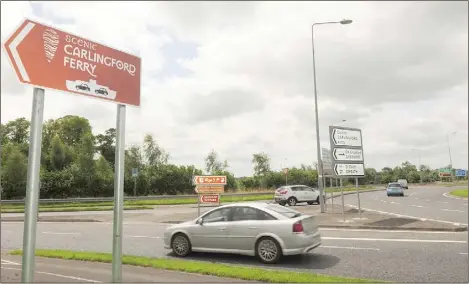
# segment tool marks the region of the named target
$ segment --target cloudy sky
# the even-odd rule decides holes
[[[173,163],[203,165],[203,159],[211,149],[216,150],[222,159],[227,159],[233,172],[238,176],[252,174],[252,153],[265,152],[270,156],[273,168],[313,163],[317,160],[312,74],[311,24],[315,22],[335,21],[348,18],[354,21],[351,25],[323,25],[315,28],[316,65],[321,144],[329,148],[328,126],[346,120],[341,126],[362,128],[365,150],[366,166],[380,169],[385,166],[393,166],[407,160],[416,164],[419,150],[422,164],[439,167],[450,163],[446,136],[449,132],[454,167],[467,168],[468,160],[468,2],[279,2],[71,2],[1,1],[1,31],[2,43],[25,16],[78,35],[138,55],[142,58],[142,106],[138,108],[128,107],[126,145],[141,143],[145,133],[152,133],[159,144],[170,151]],[[89,119],[96,133],[115,126],[116,106],[111,103],[47,90],[45,105],[45,120],[71,114],[83,116]],[[1,66],[1,123],[23,116],[29,119],[31,111],[32,87],[19,84],[3,52]]]

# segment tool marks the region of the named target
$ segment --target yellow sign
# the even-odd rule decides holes
[[[195,189],[196,192],[200,194],[209,193],[223,193],[224,191],[224,186],[218,185],[198,185]]]

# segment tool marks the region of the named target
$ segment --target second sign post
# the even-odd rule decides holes
[[[198,195],[198,216],[200,216],[200,203],[216,203],[220,204],[220,194],[224,192],[224,188],[227,182],[226,176],[193,176],[193,183],[196,187],[195,186],[195,191]]]
[[[342,193],[342,214],[345,221],[344,200],[342,181],[343,178],[355,178],[355,182],[357,190],[358,205],[360,217],[361,217],[361,209],[358,182],[358,178],[363,178],[365,175],[365,170],[363,150],[362,135],[361,129],[336,126],[329,126],[330,144],[332,155],[332,164],[333,174],[335,177],[340,179],[340,185]]]

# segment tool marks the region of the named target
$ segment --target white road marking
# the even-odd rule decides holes
[[[393,239],[373,238],[362,238],[332,237],[322,237],[322,239],[327,240],[339,240],[370,241],[376,241],[397,242],[412,242],[433,243],[467,243],[467,241],[449,240],[433,240],[413,239]]]
[[[125,236],[123,237],[136,238],[145,238],[156,239],[160,239],[160,237],[145,236]]]
[[[343,249],[360,250],[372,250],[379,251],[379,249],[377,248],[370,248],[354,247],[350,247],[334,246],[320,246],[320,248],[324,248],[339,249]]]
[[[2,230],[1,233],[12,233],[12,231],[6,230]]]
[[[401,204],[393,201],[392,201],[389,203],[394,204]]]
[[[411,206],[419,208],[424,208],[424,206],[416,205],[411,205]]]
[[[446,201],[437,201],[444,204],[448,204],[448,202]]]
[[[420,220],[422,218],[408,215],[402,215],[389,212],[372,209],[362,207],[362,209],[366,211],[375,212],[383,214],[401,217],[403,217]],[[460,225],[468,226],[468,224],[466,223],[459,223],[448,221],[433,219],[426,218],[426,220],[443,223],[455,225],[459,226]],[[346,204],[346,206],[355,208],[359,208],[357,206],[351,205]]]
[[[466,204],[463,204],[463,206],[468,206],[467,202]]]
[[[449,209],[442,209],[440,210],[454,212],[467,213],[467,212],[459,210]]]
[[[447,192],[442,195],[448,198],[456,199],[461,200],[467,200],[467,198],[454,196],[450,195],[449,192]]]
[[[468,255],[468,253],[459,253],[462,255]]]
[[[365,229],[355,229],[335,228],[319,228],[319,231],[330,231],[359,232],[373,232],[394,233],[402,233],[423,234],[452,234],[450,235],[459,234],[467,234],[467,232],[457,232],[437,231],[424,231],[404,230],[385,230]]]
[[[65,278],[75,280],[88,282],[95,283],[103,283],[100,281],[89,279],[78,277],[71,276],[58,274],[48,272],[36,271],[34,272],[36,273],[48,275]],[[1,269],[20,271],[21,271],[21,269],[5,267],[1,267]]]
[[[48,234],[63,235],[81,235],[81,233],[77,233],[63,232],[41,232],[44,234]]]
[[[22,264],[19,263],[10,261],[2,259],[1,262],[1,264],[10,265],[16,265],[18,266]]]
[[[429,199],[425,199],[425,201],[430,202],[432,200]]]

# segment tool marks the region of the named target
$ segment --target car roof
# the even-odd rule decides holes
[[[270,204],[266,202],[254,201],[250,201],[252,202],[238,202],[224,205],[217,207],[219,208],[223,208],[239,206],[248,206],[252,207],[259,208],[259,209],[267,207]]]

